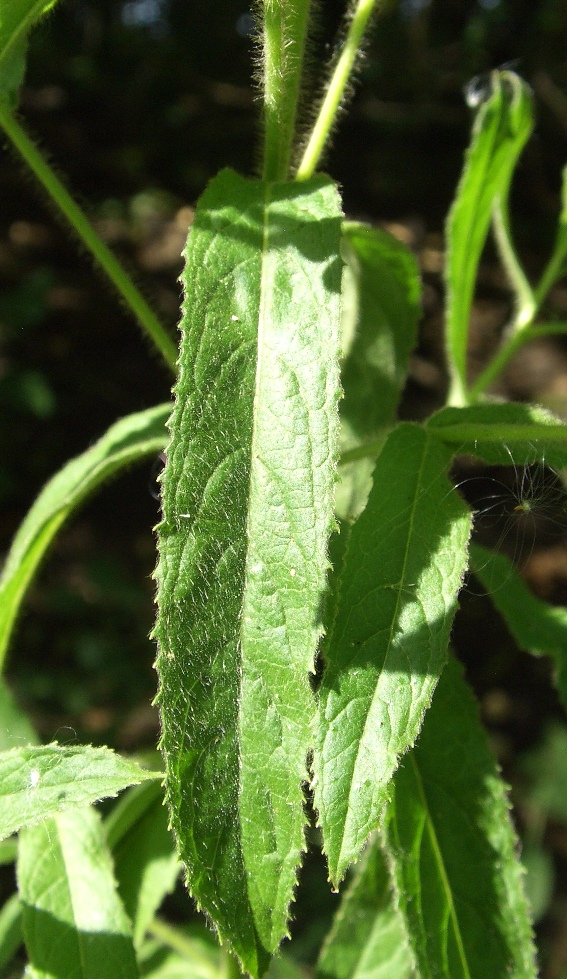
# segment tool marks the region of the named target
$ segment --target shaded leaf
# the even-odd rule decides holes
[[[139,973],[135,958],[129,921],[117,894],[111,861],[98,815],[92,808],[62,813],[38,826],[26,828],[21,834],[17,872],[19,889],[23,910],[23,927],[26,946],[31,964],[30,975],[38,979],[137,979]]]
[[[120,790],[148,779],[162,778],[161,773],[148,772],[104,747],[79,746],[65,747],[52,744],[44,746],[16,748],[0,753],[0,838],[5,838],[23,826],[37,822],[64,810],[85,805],[105,797],[116,795]]]
[[[341,429],[341,450],[347,451],[381,435],[395,421],[396,411],[406,379],[409,357],[416,344],[418,322],[421,315],[419,270],[415,259],[409,250],[389,234],[377,228],[348,222],[343,225],[342,254],[346,264],[343,274],[343,360],[341,379],[344,395],[340,403]],[[336,498],[337,514],[344,518],[357,516],[364,506],[372,481],[373,459],[363,458],[341,466]]]
[[[402,424],[390,435],[375,465],[373,488],[365,510],[351,530],[338,589],[334,618],[324,647],[325,669],[320,690],[314,766],[315,803],[322,828],[331,879],[336,886],[377,825],[388,796],[388,784],[402,754],[413,744],[446,659],[449,633],[466,564],[470,515],[445,475],[451,456],[449,451],[419,426]]]
[[[222,940],[229,942],[253,976],[263,969],[287,930],[287,915],[304,840],[303,783],[314,707],[309,681],[319,634],[328,535],[331,527],[338,420],[338,364],[340,285],[340,206],[334,186],[325,176],[297,184],[264,184],[224,171],[212,182],[199,203],[187,244],[182,346],[171,441],[163,482],[163,521],[159,529],[157,659],[169,804],[191,892],[211,916]]]
[[[494,605],[501,615],[520,648],[535,654],[544,654],[551,657],[555,665],[555,683],[563,705],[567,711],[567,609],[561,606],[553,606],[537,598],[528,588],[508,558],[475,545],[471,549],[471,569],[489,594]]]
[[[0,913],[0,970],[3,975],[23,942],[22,919],[22,911],[18,894],[12,894],[1,908]]]
[[[84,453],[69,462],[44,487],[17,532],[0,577],[0,667],[4,660],[16,617],[26,590],[41,560],[63,522],[102,484],[124,468],[149,456],[155,455],[164,447],[167,435],[165,425],[170,409],[170,405],[161,405],[129,416],[112,425],[100,439]]]
[[[353,878],[343,896],[331,930],[321,951],[316,970],[316,979],[409,979],[414,975],[403,923],[393,900],[391,880],[376,836],[368,845],[353,873]]]
[[[523,886],[523,871],[517,855],[518,843],[510,821],[506,791],[479,720],[477,708],[456,661],[451,657],[443,674],[417,744],[402,763],[392,782],[392,796],[386,812],[384,837],[410,944],[416,957],[421,979],[509,979],[536,979],[532,931]]]
[[[180,865],[168,825],[167,811],[164,805],[162,787],[157,783],[147,783],[130,790],[118,803],[113,816],[114,825],[128,818],[128,810],[139,806],[140,796],[144,796],[148,803],[132,822],[113,849],[116,876],[120,895],[133,926],[133,938],[136,949],[140,947],[149,924],[162,903],[165,896],[173,890],[180,871]],[[110,845],[112,836],[106,825],[107,839]]]

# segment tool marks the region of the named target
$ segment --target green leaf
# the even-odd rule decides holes
[[[453,454],[469,454],[495,465],[523,465],[538,462],[557,468],[567,465],[567,426],[554,416],[540,407],[526,404],[504,403],[490,404],[486,403],[462,408],[443,408],[428,420],[426,429],[452,448]]]
[[[445,476],[451,453],[422,427],[403,423],[390,435],[376,463],[373,488],[366,507],[350,533],[332,626],[323,650],[326,664],[321,687],[314,765],[315,804],[320,818],[331,879],[336,886],[352,861],[356,859],[370,832],[376,828],[388,796],[388,785],[402,755],[414,742],[446,659],[449,633],[466,564],[470,514]]]
[[[532,97],[530,87],[511,71],[493,71],[491,75],[491,95],[480,106],[476,116],[463,172],[448,219],[446,229],[447,243],[445,276],[447,285],[447,323],[446,328],[448,359],[452,369],[455,396],[467,390],[467,348],[470,311],[479,262],[488,232],[495,202],[506,203],[512,177],[517,160],[533,128]]]
[[[2,975],[6,975],[6,971],[23,942],[22,923],[22,911],[18,894],[12,894],[5,903],[0,911],[0,971]]]
[[[411,959],[402,921],[393,901],[391,880],[376,836],[369,844],[356,867],[353,878],[343,897],[332,927],[323,947],[317,964],[316,979],[407,979],[413,976]]]
[[[560,606],[553,606],[537,598],[528,588],[507,556],[489,551],[475,544],[471,549],[471,569],[490,595],[492,601],[520,648],[533,654],[550,656],[555,664],[555,683],[563,706],[567,711],[567,609]]]
[[[416,344],[418,322],[421,316],[420,299],[421,292],[419,270],[412,254],[392,236],[379,229],[348,222],[343,225],[342,253],[346,263],[343,275],[343,362],[341,377],[344,396],[340,403],[341,429],[341,450],[345,452],[380,436],[395,421],[397,408],[406,379],[409,357]],[[370,489],[374,459],[363,458],[341,466],[336,499],[337,514],[343,518],[356,516],[362,510]]]
[[[171,409],[169,405],[161,405],[129,416],[112,425],[100,439],[84,453],[72,460],[46,484],[17,532],[0,577],[0,668],[4,660],[16,617],[26,590],[41,560],[63,522],[102,484],[124,468],[148,456],[154,455],[164,448],[167,434],[165,424]]]
[[[82,806],[108,796],[113,796],[126,787],[143,781],[162,777],[160,773],[148,772],[105,747],[78,746],[66,747],[52,744],[44,746],[16,748],[0,753],[0,838],[6,838],[21,827],[41,820],[70,808]]]
[[[18,90],[24,78],[28,33],[37,21],[55,5],[56,0],[3,0],[0,9],[0,102],[4,102],[15,109],[18,101]]]
[[[31,967],[27,973],[35,979],[137,979],[139,973],[135,958],[129,921],[117,894],[111,861],[98,815],[92,808],[62,813],[38,826],[26,828],[21,834],[17,871],[19,891],[23,909],[23,930]]]
[[[180,374],[163,485],[163,521],[159,528],[158,605],[158,666],[168,800],[190,890],[251,973],[258,975],[286,932],[288,911],[304,840],[303,791],[314,704],[309,681],[318,640],[332,512],[338,420],[338,365],[341,264],[338,256],[342,216],[335,188],[328,178],[318,177],[300,184],[265,184],[225,171],[215,178],[200,201],[188,240]]]
[[[116,875],[120,895],[133,926],[133,937],[135,948],[140,948],[148,926],[162,903],[165,896],[173,890],[180,871],[180,865],[168,825],[167,811],[164,805],[162,787],[157,783],[147,783],[130,790],[117,804],[116,811],[112,814],[114,825],[128,818],[128,810],[138,808],[142,797],[147,800],[147,804],[113,848]],[[111,845],[112,833],[106,838]]]
[[[421,979],[523,979],[536,979],[532,931],[523,886],[523,872],[517,855],[518,843],[510,821],[506,791],[477,715],[477,708],[456,661],[452,657],[442,677],[416,746],[403,762],[393,780],[391,801],[387,809],[384,835],[409,940],[417,961]]]

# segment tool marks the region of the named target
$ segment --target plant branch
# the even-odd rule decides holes
[[[112,252],[100,238],[86,217],[12,113],[0,101],[0,125],[12,143],[49,195],[67,219],[83,243],[114,285],[125,303],[157,348],[170,368],[175,372],[177,357],[177,348],[143,297]]]
[[[269,181],[284,181],[288,179],[300,90],[311,0],[263,0],[264,13],[263,22],[263,79],[264,101],[264,178]]]
[[[318,164],[333,125],[360,48],[361,42],[370,16],[378,0],[357,0],[351,16],[345,41],[326,90],[316,121],[310,135],[296,175],[296,180],[304,180],[312,176]]]

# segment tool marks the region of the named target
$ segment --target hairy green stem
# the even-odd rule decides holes
[[[290,161],[294,137],[311,3],[311,0],[263,0],[264,13],[263,22],[263,78],[264,100],[264,178],[269,181],[284,181],[289,177]]]
[[[327,87],[318,115],[310,135],[296,175],[296,180],[305,180],[312,176],[318,164],[334,122],[359,51],[362,39],[370,16],[378,0],[357,0],[353,9],[344,44]]]
[[[176,346],[112,252],[99,237],[93,227],[15,117],[4,105],[0,102],[0,125],[10,140],[49,195],[67,219],[83,243],[109,278],[126,304],[157,348],[170,368],[175,371],[177,356]]]
[[[495,198],[492,215],[494,233],[501,260],[515,294],[516,308],[512,328],[515,333],[525,329],[532,321],[536,311],[536,302],[533,291],[522,269],[513,246],[510,235],[508,217],[500,198]]]

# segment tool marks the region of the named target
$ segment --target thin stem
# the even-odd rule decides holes
[[[154,917],[147,928],[147,932],[167,946],[178,953],[184,958],[190,961],[204,965],[211,969],[211,976],[217,972],[212,967],[210,958],[201,950],[200,946],[189,937],[187,937],[177,929],[159,918]]]
[[[510,235],[508,218],[500,198],[495,198],[492,215],[493,229],[501,260],[513,288],[516,300],[516,308],[512,329],[519,332],[532,322],[536,309],[536,302],[533,291],[522,269],[513,246]]]
[[[116,288],[124,301],[173,371],[176,367],[177,353],[175,345],[139,291],[111,251],[99,237],[84,214],[11,112],[0,101],[0,125],[39,181],[65,216],[81,240]]]
[[[564,274],[567,255],[567,228],[563,235],[563,239],[556,248],[550,260],[543,273],[539,283],[534,291],[535,300],[538,308],[539,309],[551,288],[557,280]]]
[[[319,162],[332,127],[360,48],[361,42],[370,16],[378,0],[358,0],[352,15],[343,47],[328,85],[326,92],[296,175],[296,180],[304,180],[312,176]]]
[[[288,178],[294,137],[310,10],[312,0],[264,0],[263,37],[263,78],[264,100],[264,178],[269,181],[284,181]]]
[[[538,310],[539,309],[551,287],[565,272],[565,266],[567,255],[567,165],[563,170],[562,197],[562,208],[560,216],[557,237],[552,255],[534,292]]]
[[[531,333],[526,329],[519,333],[513,333],[497,352],[495,356],[481,373],[469,390],[469,402],[472,403],[476,402],[482,393],[493,381],[504,368],[522,344],[531,338]]]

